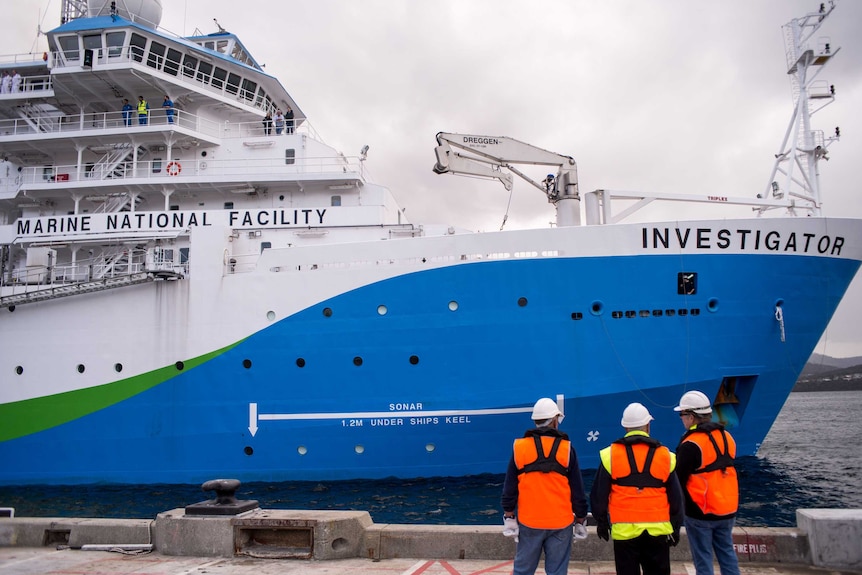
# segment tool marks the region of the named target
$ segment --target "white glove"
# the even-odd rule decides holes
[[[503,531],[503,535],[507,537],[513,537],[515,542],[518,543],[519,527],[516,518],[512,517],[504,517],[503,522],[504,526]]]
[[[577,541],[578,540],[583,540],[587,538],[588,534],[585,525],[581,523],[576,522],[573,527],[573,540]]]

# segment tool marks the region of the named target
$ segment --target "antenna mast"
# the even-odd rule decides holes
[[[828,160],[827,149],[832,142],[839,140],[840,130],[836,127],[833,135],[825,136],[822,130],[812,130],[810,122],[811,116],[835,100],[835,88],[824,81],[814,81],[825,65],[840,49],[831,45],[829,38],[819,38],[813,48],[808,45],[814,34],[836,6],[835,0],[820,3],[818,11],[793,20],[783,26],[788,75],[791,79],[792,96],[794,100],[794,110],[769,179],[763,198],[786,199],[786,207],[792,214],[796,208],[810,211],[811,215],[820,216],[821,204],[818,162],[822,159]],[[762,213],[778,206],[764,206],[756,209]]]

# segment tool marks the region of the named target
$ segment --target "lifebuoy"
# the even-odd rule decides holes
[[[172,176],[176,176],[181,172],[182,168],[180,163],[171,161],[168,165],[166,169],[168,174]]]

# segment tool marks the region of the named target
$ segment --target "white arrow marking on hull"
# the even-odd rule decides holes
[[[249,403],[249,426],[248,428],[250,432],[252,437],[254,437],[258,429],[257,422],[258,422],[257,403]]]

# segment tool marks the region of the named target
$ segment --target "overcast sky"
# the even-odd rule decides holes
[[[445,223],[481,231],[499,230],[510,198],[500,183],[433,173],[435,134],[440,131],[507,136],[576,158],[582,191],[608,189],[753,197],[764,190],[791,113],[790,81],[786,75],[782,25],[819,7],[813,0],[590,0],[517,1],[509,0],[297,0],[291,1],[163,0],[162,28],[181,35],[216,32],[214,20],[238,36],[268,73],[280,79],[325,141],[350,157],[369,144],[367,167],[373,180],[392,189],[413,223]],[[862,1],[844,0],[817,33],[842,50],[819,77],[836,86],[838,99],[813,117],[813,127],[829,133],[840,125],[843,139],[830,147],[830,161],[820,165],[825,215],[862,218],[862,188],[854,171],[862,160],[862,12]],[[20,0],[6,7],[0,54],[45,50],[45,38],[36,38],[37,25],[48,31],[59,24],[60,0]],[[817,352],[837,357],[862,355],[862,274],[853,283]],[[555,216],[541,192],[516,177],[506,230],[548,225]],[[643,214],[672,220],[674,213],[664,208]],[[526,172],[540,179],[545,168]]]

